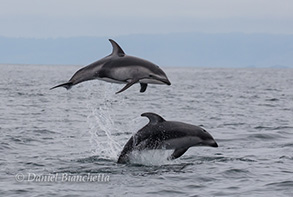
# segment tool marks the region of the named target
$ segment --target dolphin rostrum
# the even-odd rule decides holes
[[[53,89],[59,87],[64,87],[68,89],[77,84],[85,81],[97,79],[103,80],[108,82],[119,83],[125,83],[127,84],[119,91],[115,94],[122,92],[132,86],[133,84],[138,83],[141,85],[140,92],[144,92],[147,88],[147,84],[165,84],[169,85],[171,84],[163,70],[156,65],[146,60],[137,57],[126,55],[120,46],[113,40],[109,39],[112,45],[113,49],[111,54],[77,71],[68,82],[58,85],[50,89]]]
[[[132,136],[129,140],[125,145],[118,159],[117,163],[125,163],[129,162],[129,158],[132,151],[140,151],[148,149],[174,149],[174,151],[168,159],[175,159],[183,155],[190,147],[195,146],[205,146],[218,147],[218,145],[211,135],[207,131],[200,127],[193,125],[180,122],[172,121],[167,121],[157,114],[153,113],[144,113],[140,116],[144,116],[149,119],[149,123]]]

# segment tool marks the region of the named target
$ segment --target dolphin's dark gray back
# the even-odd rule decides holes
[[[111,54],[93,63],[78,70],[71,78],[68,82],[55,86],[52,89],[59,87],[64,87],[68,89],[75,85],[85,81],[97,79],[106,80],[104,81],[119,83],[126,83],[125,87],[116,93],[122,92],[130,87],[136,83],[140,83],[141,87],[140,92],[144,92],[147,88],[147,83],[155,83],[171,85],[171,84],[163,70],[162,70],[156,65],[146,60],[132,56],[126,55],[120,46],[113,40],[109,39],[113,49]]]
[[[185,139],[187,136],[187,144],[183,144],[175,148],[174,146],[175,151],[170,157],[170,159],[174,159],[179,157],[185,153],[191,145],[189,138],[191,139],[212,140],[208,146],[218,147],[212,136],[202,128],[197,126],[185,123],[173,121],[167,121],[160,116],[154,113],[145,113],[141,115],[150,119],[149,123],[132,136],[125,145],[118,159],[118,163],[124,163],[128,162],[129,158],[129,154],[134,150],[153,149],[157,149],[164,148],[164,145],[170,140]]]

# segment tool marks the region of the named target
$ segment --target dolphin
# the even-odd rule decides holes
[[[113,40],[109,38],[109,40],[112,45],[113,49],[111,54],[89,65],[82,68],[76,72],[68,82],[55,86],[50,89],[53,89],[59,87],[64,87],[68,89],[75,85],[85,81],[97,79],[102,80],[109,82],[116,83],[127,83],[120,91],[116,92],[116,94],[120,93],[132,86],[133,84],[138,83],[141,85],[140,92],[145,92],[148,84],[164,84],[171,85],[171,84],[165,73],[156,65],[146,60],[137,57],[126,55],[120,46]]]
[[[205,130],[201,127],[181,122],[171,121],[167,121],[157,114],[153,113],[144,113],[140,115],[149,118],[149,123],[132,136],[125,145],[118,159],[118,163],[129,163],[129,157],[132,151],[140,151],[150,149],[174,149],[174,152],[167,159],[175,159],[183,155],[190,147],[195,146],[205,146],[218,147],[218,145],[211,135]]]

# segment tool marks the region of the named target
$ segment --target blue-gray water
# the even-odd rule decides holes
[[[53,90],[48,89],[69,79],[80,66],[58,66],[0,65],[0,128],[1,132],[0,155],[0,190],[1,196],[114,196],[269,196],[293,196],[293,69],[214,69],[192,68],[164,68],[172,84],[171,86],[150,85],[145,93],[139,93],[139,85],[135,85],[123,93],[115,95],[116,91],[122,88],[121,84],[112,84],[97,80],[83,83],[74,87],[68,91],[62,88]],[[180,158],[174,161],[167,161],[168,151],[149,152],[138,156],[133,164],[122,165],[116,163],[119,152],[130,136],[149,121],[139,115],[144,112],[156,112],[168,120],[175,120],[200,125],[210,132],[219,144],[219,148],[203,147],[192,147]],[[66,181],[62,176],[85,177],[85,180]],[[86,178],[103,175],[105,179],[92,181]],[[52,181],[40,180],[43,176],[51,177]]]

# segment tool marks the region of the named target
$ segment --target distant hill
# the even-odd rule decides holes
[[[114,37],[113,39],[117,41],[127,54],[133,55],[147,59],[161,66],[177,66],[224,67],[293,67],[293,35],[252,34],[233,33],[227,34],[182,33],[181,33],[176,34],[154,35],[134,35]],[[31,38],[14,38],[0,37],[0,63],[19,64],[63,64],[86,65],[111,53],[112,48],[106,37],[85,37],[37,39]]]

